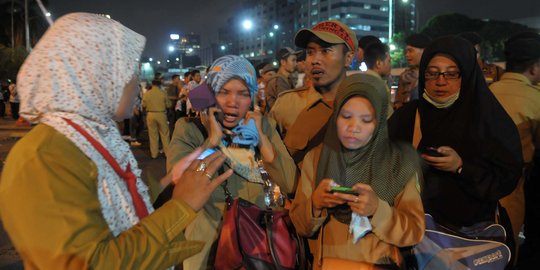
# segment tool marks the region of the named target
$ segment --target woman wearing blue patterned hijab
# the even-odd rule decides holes
[[[177,121],[171,142],[167,154],[167,166],[169,171],[175,162],[193,151],[197,147],[212,148],[221,150],[227,157],[223,170],[233,169],[234,174],[228,178],[227,187],[233,198],[240,197],[253,203],[262,208],[266,207],[264,199],[264,187],[257,162],[261,160],[264,167],[275,184],[279,185],[282,192],[287,193],[293,192],[296,169],[294,162],[288,153],[276,129],[275,121],[251,110],[257,89],[255,68],[245,59],[238,56],[229,55],[217,59],[210,68],[205,82],[215,98],[215,106],[205,109],[201,114],[201,118],[196,120],[184,118]],[[218,189],[212,195],[208,202],[198,214],[198,218],[186,228],[186,238],[192,240],[198,240],[206,243],[201,253],[192,257],[184,262],[184,269],[205,269],[210,245],[217,236],[217,228],[225,207],[225,200],[224,191]]]

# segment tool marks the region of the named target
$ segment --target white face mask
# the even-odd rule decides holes
[[[459,95],[460,91],[458,90],[454,95],[444,98],[445,99],[437,98],[433,97],[428,94],[427,90],[424,89],[423,98],[437,108],[447,108],[454,104],[455,102],[459,97]]]

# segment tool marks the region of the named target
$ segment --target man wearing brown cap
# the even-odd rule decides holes
[[[266,110],[268,111],[271,109],[280,93],[286,90],[293,89],[296,83],[292,81],[290,77],[292,73],[296,71],[297,61],[297,56],[303,51],[295,51],[289,47],[285,47],[280,49],[277,53],[277,60],[279,61],[280,65],[276,75],[272,78],[267,81],[266,85],[265,90],[267,105]]]
[[[306,49],[306,76],[309,76],[312,82],[310,86],[286,91],[280,94],[270,113],[277,123],[279,130],[290,153],[297,164],[302,161],[305,154],[312,148],[322,142],[327,121],[330,117],[333,109],[333,102],[339,85],[346,75],[346,70],[353,60],[358,42],[355,34],[348,26],[338,21],[332,20],[318,23],[313,28],[300,30],[295,37],[295,46]]]
[[[431,38],[425,34],[415,33],[406,38],[405,42],[406,44],[406,57],[409,67],[401,73],[398,84],[398,88],[396,92],[393,106],[395,110],[412,100],[418,99],[418,80],[419,72],[418,67],[425,47],[431,42]]]
[[[538,266],[536,259],[540,253],[540,224],[539,220],[540,206],[538,195],[540,188],[537,164],[533,161],[533,157],[539,155],[540,149],[540,86],[537,85],[540,81],[540,35],[532,32],[525,32],[514,36],[505,43],[506,72],[501,76],[499,81],[490,85],[491,90],[517,126],[522,144],[524,166],[524,173],[515,190],[509,195],[500,201],[503,207],[507,210],[513,228],[514,238],[518,244],[518,235],[525,218],[525,238],[524,249],[519,251],[518,261],[525,264],[518,269],[532,269]],[[535,163],[531,172],[532,163]]]

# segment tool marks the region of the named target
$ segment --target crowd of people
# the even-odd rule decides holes
[[[18,74],[15,94],[20,100],[20,115],[36,126],[10,150],[0,181],[0,213],[4,226],[27,269],[164,269],[182,264],[184,269],[207,269],[212,263],[212,251],[229,198],[240,197],[262,208],[268,206],[262,169],[290,200],[289,215],[298,234],[309,239],[310,266],[321,270],[331,258],[357,262],[373,269],[410,269],[401,250],[418,244],[424,239],[425,214],[430,214],[436,222],[458,231],[480,222],[501,223],[509,233],[505,243],[513,250],[508,269],[531,269],[540,244],[537,227],[540,208],[534,192],[538,190],[540,143],[540,34],[519,32],[505,43],[506,71],[488,64],[479,57],[479,35],[470,33],[434,38],[416,32],[406,39],[408,68],[401,75],[394,100],[389,87],[391,64],[389,47],[374,36],[358,37],[350,27],[337,20],[324,21],[298,32],[292,42],[298,50],[286,47],[275,53],[279,68],[264,62],[255,68],[247,59],[233,55],[221,56],[208,68],[204,81],[199,71],[173,75],[167,88],[158,74],[142,92],[137,66],[146,38],[113,20],[90,13],[71,13],[57,20],[29,55]],[[144,111],[152,158],[166,157],[167,173],[160,181],[162,193],[159,204],[154,204],[130,147],[139,145],[136,139],[126,142],[118,128],[118,120],[124,123],[123,136],[140,137]],[[355,57],[367,66],[366,72],[348,70]],[[207,98],[207,106],[189,99],[194,92]],[[200,156],[206,148],[214,150],[209,156]],[[343,193],[336,187],[347,187],[350,192]],[[524,244],[518,235],[524,231]]]

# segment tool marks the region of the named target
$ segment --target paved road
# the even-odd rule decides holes
[[[150,158],[147,138],[147,134],[143,132],[141,140],[142,146],[138,147],[131,147],[139,164],[139,166],[143,171],[142,177],[147,183],[151,181],[158,181],[164,176],[166,171],[164,158],[154,160]],[[14,120],[0,117],[0,172],[3,168],[4,162],[10,149],[17,141],[21,137],[29,131],[31,127],[17,127]],[[17,253],[10,243],[9,239],[1,225],[1,219],[0,222],[0,270],[16,270],[24,269]]]

